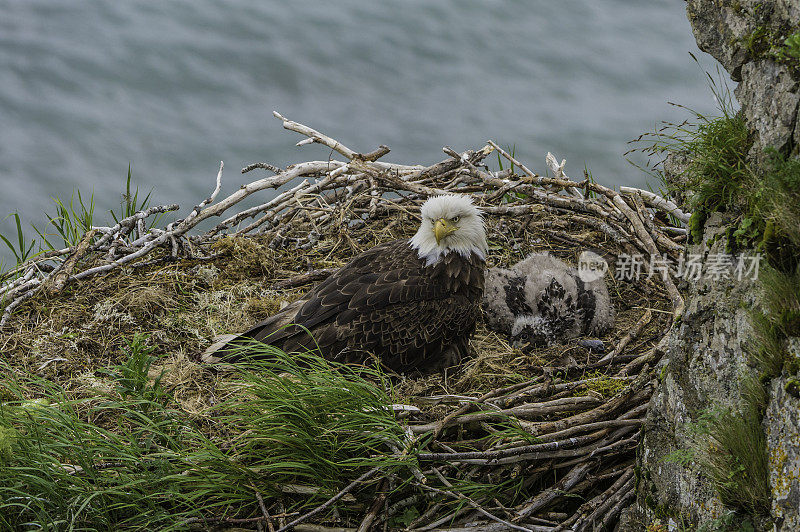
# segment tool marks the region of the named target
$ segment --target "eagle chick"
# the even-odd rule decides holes
[[[604,278],[585,282],[581,279],[576,269],[547,253],[535,253],[510,268],[490,268],[486,274],[486,287],[482,304],[488,328],[509,336],[515,346],[531,345],[543,346],[584,335],[601,335],[613,326],[614,311]]]

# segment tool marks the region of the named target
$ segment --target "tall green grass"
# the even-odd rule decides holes
[[[789,274],[800,265],[800,157],[788,157],[771,150],[768,163],[748,191],[749,204],[748,215],[756,220],[763,229],[760,235],[760,246],[767,254],[774,266]]]
[[[800,267],[792,273],[786,273],[770,267],[764,267],[760,274],[760,281],[763,297],[764,309],[754,309],[750,316],[754,332],[752,339],[747,348],[750,362],[759,372],[764,381],[779,376],[787,365],[790,374],[797,373],[798,369],[795,357],[791,356],[786,345],[786,338],[800,335]]]
[[[790,275],[800,264],[800,158],[767,148],[764,153],[753,153],[753,140],[743,114],[738,110],[730,91],[718,71],[719,81],[706,72],[710,88],[718,105],[718,114],[707,116],[690,109],[691,118],[680,124],[667,124],[653,133],[644,134],[632,142],[638,146],[630,151],[640,151],[659,159],[671,154],[680,154],[688,163],[678,180],[669,179],[660,171],[648,172],[661,178],[664,188],[673,195],[685,197],[692,214],[689,225],[691,240],[698,244],[702,239],[705,222],[709,215],[715,212],[727,213],[729,224],[727,243],[729,252],[753,248],[762,253],[772,266]]]
[[[246,419],[250,430],[232,438],[231,443],[239,452],[253,460],[252,467],[260,472],[289,480],[331,488],[345,478],[373,467],[389,468],[404,463],[405,459],[392,454],[406,449],[404,430],[388,406],[391,402],[385,390],[388,384],[377,370],[334,364],[310,353],[288,355],[274,347],[259,343],[243,347],[252,357],[258,371],[245,371],[240,374],[247,400],[236,400],[220,407],[221,421],[228,427],[236,427]]]
[[[8,216],[15,218],[16,228],[17,234],[8,237],[0,233],[0,239],[13,254],[18,264],[22,263],[33,255],[33,249],[37,241],[28,241],[25,236],[22,226],[22,218],[18,213],[14,213]]]
[[[629,152],[640,151],[659,160],[671,154],[679,154],[687,157],[688,164],[678,185],[667,180],[662,172],[643,169],[661,180],[663,189],[669,194],[687,197],[689,207],[693,214],[689,224],[693,241],[699,242],[702,237],[703,225],[711,212],[736,210],[745,205],[743,192],[754,176],[747,160],[747,156],[752,144],[743,115],[737,110],[737,106],[719,68],[716,78],[707,72],[708,86],[717,104],[718,112],[713,115],[706,115],[677,104],[691,115],[689,119],[679,124],[668,123],[654,132],[642,135],[632,143],[638,146]]]
[[[743,383],[744,397],[739,408],[725,412],[713,418],[709,424],[709,444],[704,460],[705,470],[715,487],[724,505],[737,509],[747,515],[760,516],[768,516],[770,509],[770,492],[767,480],[769,469],[766,448],[766,439],[761,423],[767,399],[765,390],[757,379],[751,378]]]
[[[744,191],[752,184],[753,173],[745,159],[751,144],[743,116],[728,105],[721,105],[721,116],[711,117],[696,114],[696,122],[677,125],[670,131],[664,130],[650,148],[651,152],[686,154],[690,162],[684,174],[680,190],[676,190],[674,185],[664,181],[664,188],[670,193],[680,192],[689,194],[689,207],[693,213],[689,224],[693,241],[701,241],[705,220],[711,212],[740,210],[746,206]]]
[[[310,354],[293,358],[265,345],[270,362],[250,362],[237,369],[231,381],[236,393],[213,409],[212,418],[197,418],[180,409],[161,388],[161,381],[145,378],[151,360],[144,337],[132,340],[128,362],[107,371],[117,381],[118,391],[103,397],[73,398],[62,386],[30,374],[20,374],[1,361],[0,368],[6,375],[0,394],[0,530],[184,530],[188,519],[261,516],[253,489],[267,496],[280,494],[282,485],[298,483],[321,487],[317,503],[371,467],[398,470],[414,458],[395,454],[405,446],[403,430],[387,407],[389,403],[377,373],[334,365]]]
[[[725,113],[721,117],[701,122],[696,129],[683,140],[681,148],[689,151],[692,159],[688,175],[687,185],[694,193],[691,207],[709,212],[724,210],[741,203],[741,193],[750,176],[750,170],[745,161],[749,144],[747,127],[742,115],[738,113],[732,115]]]

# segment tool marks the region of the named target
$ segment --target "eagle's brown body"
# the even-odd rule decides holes
[[[406,238],[377,246],[361,254],[287,308],[236,337],[260,340],[289,352],[318,348],[326,358],[346,363],[362,363],[374,354],[386,368],[399,372],[412,370],[429,371],[455,362],[465,354],[478,317],[484,285],[484,259],[476,253],[462,254],[453,250],[428,267]],[[231,348],[234,342],[223,345],[213,356],[224,359],[235,353]]]

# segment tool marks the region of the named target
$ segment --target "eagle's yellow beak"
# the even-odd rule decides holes
[[[443,238],[452,233],[458,228],[451,224],[446,218],[441,218],[436,221],[434,228],[434,234],[437,244],[438,245]]]

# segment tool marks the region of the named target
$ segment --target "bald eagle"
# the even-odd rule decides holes
[[[391,241],[363,252],[284,310],[238,335],[228,337],[210,347],[202,356],[205,362],[233,361],[241,350],[236,348],[237,340],[248,339],[263,341],[289,352],[312,350],[318,347],[324,358],[345,363],[363,363],[373,354],[382,365],[396,372],[418,371],[426,372],[457,363],[467,352],[469,339],[474,331],[484,287],[485,259],[488,249],[482,215],[468,196],[454,194],[431,197],[421,207],[422,223],[413,238]]]

